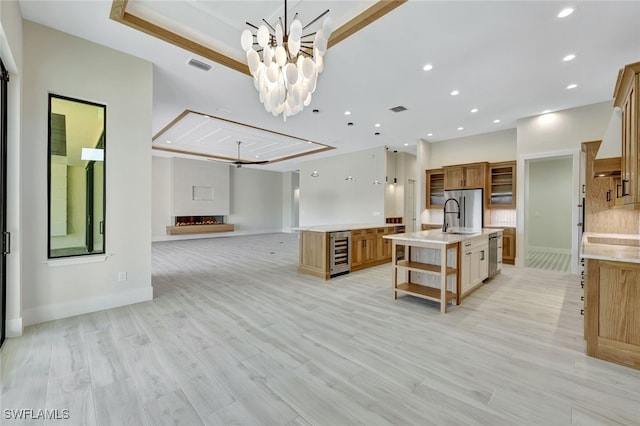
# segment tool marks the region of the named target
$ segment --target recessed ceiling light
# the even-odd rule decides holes
[[[457,96],[459,93],[459,91],[457,90],[453,90],[451,93],[452,96]]]
[[[566,61],[570,61],[574,59],[575,59],[576,55],[574,54],[568,54],[570,55],[566,55],[563,59],[563,61],[568,62]]]
[[[562,18],[566,17],[570,15],[574,12],[574,9],[572,8],[566,8],[559,12],[557,16],[560,18]]]
[[[166,140],[166,144],[167,143],[169,144],[173,142],[170,140]]]
[[[344,115],[351,115],[351,111],[348,111],[348,110],[344,112]]]
[[[348,126],[352,126],[355,124],[352,122],[348,122],[347,124]]]
[[[569,89],[573,89],[579,86],[577,84],[573,83],[574,84],[570,84],[565,88]]]
[[[427,136],[429,137],[433,136],[433,133],[428,133]]]
[[[478,108],[474,108],[470,110],[471,113],[475,113],[478,112]]]
[[[380,132],[375,132],[374,135],[378,136],[379,134],[380,136]]]
[[[256,155],[255,158],[260,158],[260,156],[258,155]]]
[[[404,146],[409,146],[409,144],[407,143],[405,143]]]
[[[426,64],[423,68],[424,71],[428,71],[432,69],[434,67],[430,64]]]
[[[494,121],[493,119],[493,123],[498,124],[496,123],[500,123],[500,120],[499,119],[495,119]]]
[[[465,129],[462,127],[459,127],[456,129],[460,131],[463,130]]]
[[[377,128],[381,126],[381,124],[380,123],[376,123],[374,126]]]

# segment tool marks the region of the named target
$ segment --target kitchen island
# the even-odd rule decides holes
[[[394,299],[397,299],[399,293],[423,298],[440,303],[441,312],[446,313],[448,302],[455,302],[457,306],[464,297],[481,285],[489,276],[489,236],[497,233],[497,243],[493,255],[497,271],[501,268],[501,229],[483,229],[478,231],[454,230],[445,233],[440,230],[433,230],[391,235],[382,237],[392,241],[393,274],[392,279]]]
[[[584,232],[580,253],[585,262],[585,270],[583,274],[584,296],[584,332],[587,345],[587,355],[634,368],[640,369],[640,305],[640,235],[630,234],[615,234]]]
[[[405,231],[405,227],[401,224],[338,224],[336,225],[323,225],[295,228],[299,233],[299,261],[298,272],[319,277],[327,280],[334,276],[386,263],[391,261],[391,242],[381,237]]]

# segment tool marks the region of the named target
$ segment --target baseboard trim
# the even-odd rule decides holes
[[[238,231],[217,233],[213,234],[172,235],[152,236],[152,242],[161,242],[172,241],[187,240],[209,238],[219,238],[239,236],[270,234],[288,232],[282,229],[275,229],[273,230],[240,231]]]
[[[24,327],[35,324],[103,310],[146,301],[153,299],[153,287],[150,286],[133,290],[92,298],[76,300],[57,304],[46,305],[33,308],[25,309],[23,312]]]
[[[21,317],[14,319],[7,319],[5,323],[6,329],[5,327],[6,337],[10,338],[22,336],[23,330],[23,321]]]

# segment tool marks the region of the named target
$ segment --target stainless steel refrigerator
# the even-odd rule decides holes
[[[444,219],[447,223],[449,232],[471,233],[480,232],[483,227],[484,204],[484,190],[480,188],[472,189],[448,190],[444,192],[445,206],[444,213]],[[459,208],[459,215],[456,213]]]

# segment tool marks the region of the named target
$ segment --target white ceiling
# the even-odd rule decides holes
[[[332,155],[383,145],[410,150],[421,137],[434,142],[515,127],[518,119],[539,114],[545,110],[560,110],[611,99],[619,67],[640,60],[640,1],[511,1],[409,1],[330,49],[311,106],[285,122],[264,111],[250,77],[108,19],[112,1],[55,1],[19,0],[24,18],[154,62],[153,135],[160,131],[185,110],[192,110],[339,148],[315,156]],[[130,7],[148,7],[183,29],[187,21],[200,41],[214,43],[219,50],[242,60],[239,38],[245,22],[280,15],[283,1],[209,1],[205,0],[146,2],[134,0]],[[369,6],[372,1],[291,1],[288,9],[299,8],[303,23],[329,7],[336,27]],[[300,158],[257,167],[281,171],[297,169]],[[208,73],[185,64],[192,56],[215,67]],[[557,13],[567,5],[576,9],[568,18],[559,19]],[[399,104],[409,109],[401,114],[388,111]],[[577,54],[573,61],[563,62],[564,55]],[[431,71],[421,70],[426,63],[434,65]],[[579,86],[573,90],[565,89],[571,82]],[[461,93],[457,96],[449,95],[454,89]]]

